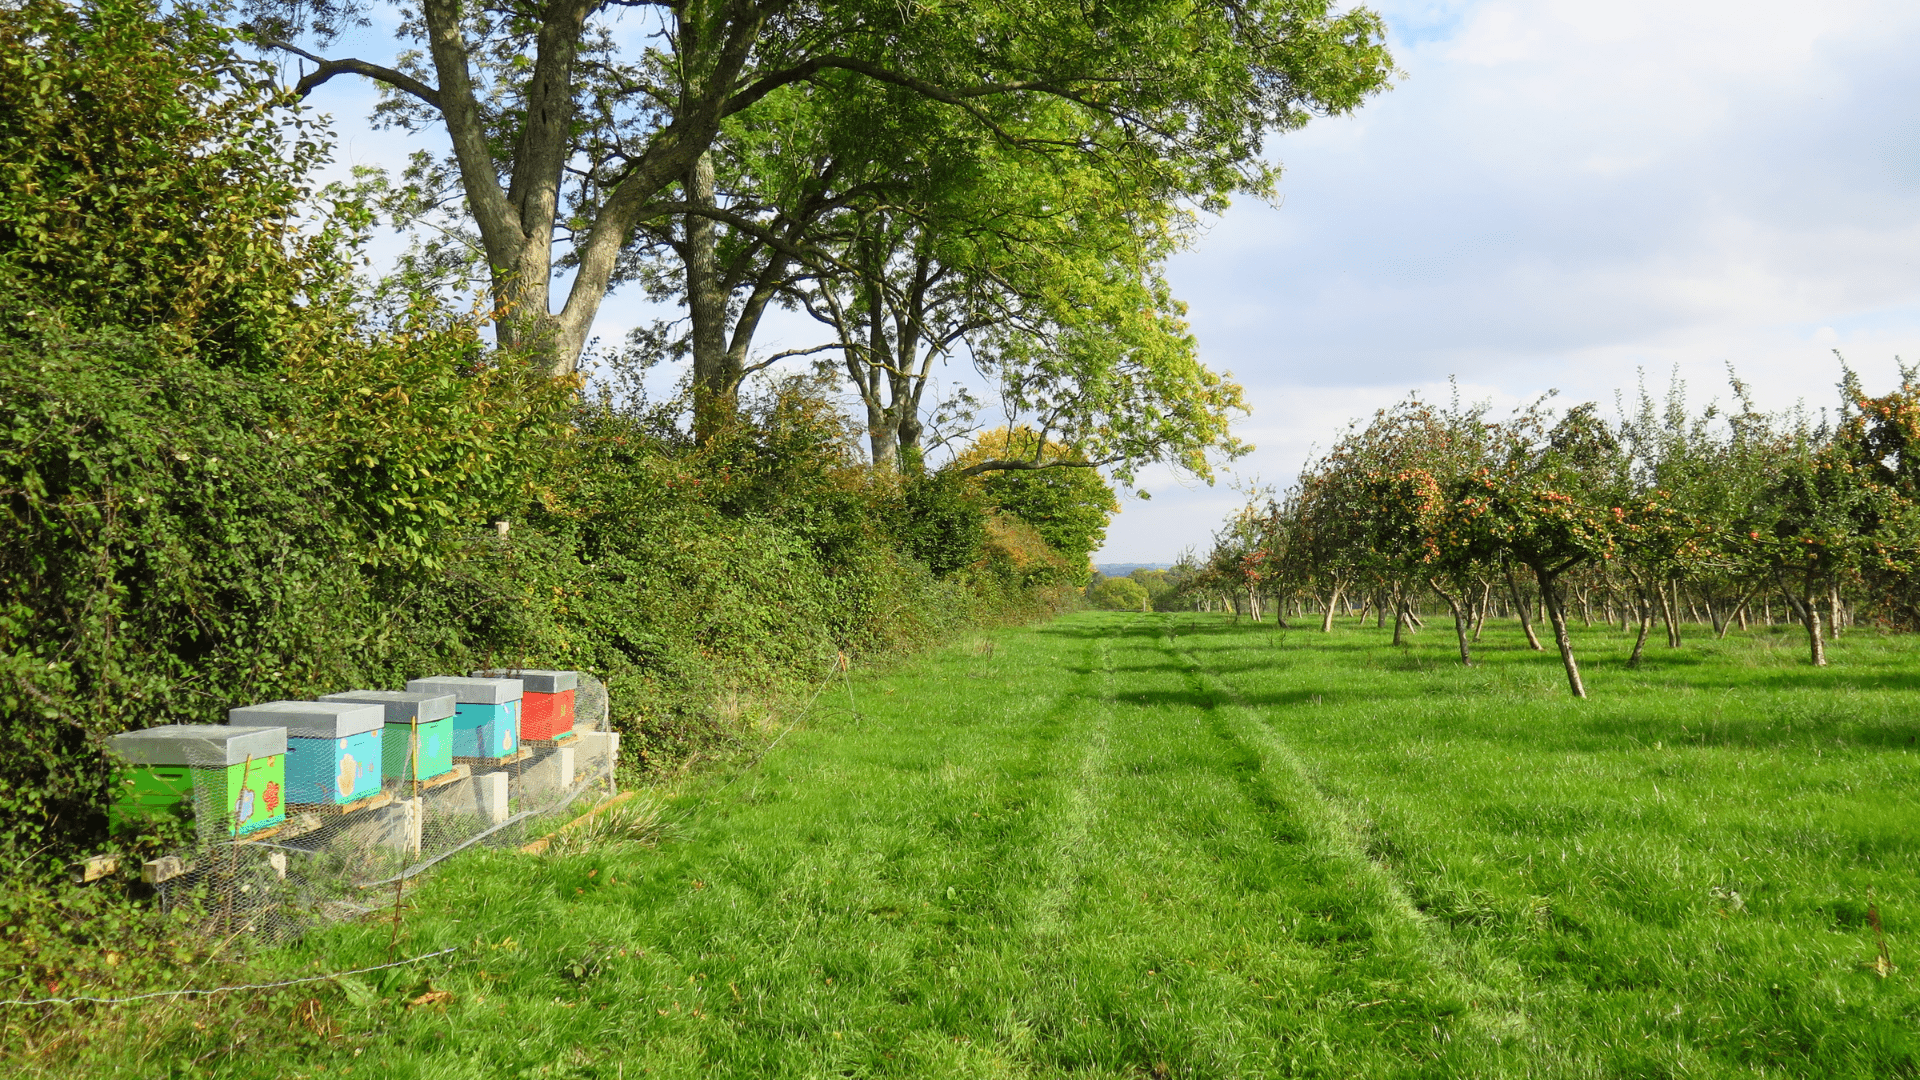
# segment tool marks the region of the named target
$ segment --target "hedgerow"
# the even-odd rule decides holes
[[[799,380],[766,385],[732,425],[694,445],[672,414],[584,388],[482,340],[478,322],[421,297],[395,318],[375,317],[352,273],[360,210],[310,198],[301,171],[326,155],[315,129],[232,51],[232,35],[192,8],[103,0],[77,8],[32,0],[0,16],[0,367],[0,858],[27,869],[104,843],[108,736],[153,724],[221,721],[229,707],[504,664],[589,670],[607,681],[632,768],[672,762],[738,734],[743,702],[773,702],[849,657],[871,661],[919,648],[970,622],[1050,611],[1076,568],[952,475],[901,475],[864,466],[843,416],[819,386]]]

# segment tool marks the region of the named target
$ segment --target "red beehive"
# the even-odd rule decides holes
[[[485,678],[511,678],[521,680],[524,686],[521,702],[520,735],[522,740],[553,740],[570,734],[575,722],[575,699],[579,673],[571,671],[508,669],[499,671],[476,672],[474,676]]]

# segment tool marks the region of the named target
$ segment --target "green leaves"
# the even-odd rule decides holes
[[[362,558],[372,565],[436,564],[446,554],[438,548],[448,528],[511,517],[551,485],[551,470],[566,454],[578,383],[574,378],[557,378],[515,356],[484,351],[472,321],[417,303],[395,329],[342,339],[331,350],[292,357],[287,377],[307,395],[305,407],[288,432],[314,451],[316,466],[329,476],[341,510],[363,540]]]
[[[233,38],[198,7],[182,6],[164,13],[144,0],[102,0],[78,8],[35,0],[0,13],[0,286],[32,293],[40,302],[86,311],[91,318],[142,328],[166,327],[223,362],[260,369],[314,322],[302,309],[322,303],[348,273],[336,250],[341,237],[324,219],[302,230],[303,175],[327,153],[310,126],[268,83],[266,69],[238,62],[230,52]]]

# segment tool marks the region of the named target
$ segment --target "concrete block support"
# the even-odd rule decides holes
[[[486,825],[498,824],[508,817],[509,773],[506,769],[477,772],[456,782],[433,789],[425,795],[428,815],[437,819],[446,816],[478,816]]]
[[[425,812],[425,797],[396,800],[388,805],[364,813],[346,835],[353,838],[350,842],[365,842],[402,850],[410,857],[419,855],[422,847]]]
[[[608,796],[617,793],[611,767],[617,762],[621,735],[617,732],[599,731],[576,727],[575,732],[579,736],[575,746],[579,768],[596,772],[606,770],[605,784]]]
[[[476,776],[471,781],[473,808],[489,825],[501,824],[509,815],[509,775],[504,771],[495,771]]]
[[[570,745],[554,749],[539,759],[527,765],[521,775],[521,794],[537,806],[560,796],[572,786],[574,774],[575,748]]]

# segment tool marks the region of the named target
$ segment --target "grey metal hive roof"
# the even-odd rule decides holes
[[[323,695],[321,701],[379,704],[384,707],[386,724],[404,724],[414,721],[427,722],[451,717],[455,713],[456,700],[452,694],[403,691],[354,690],[342,693]]]

